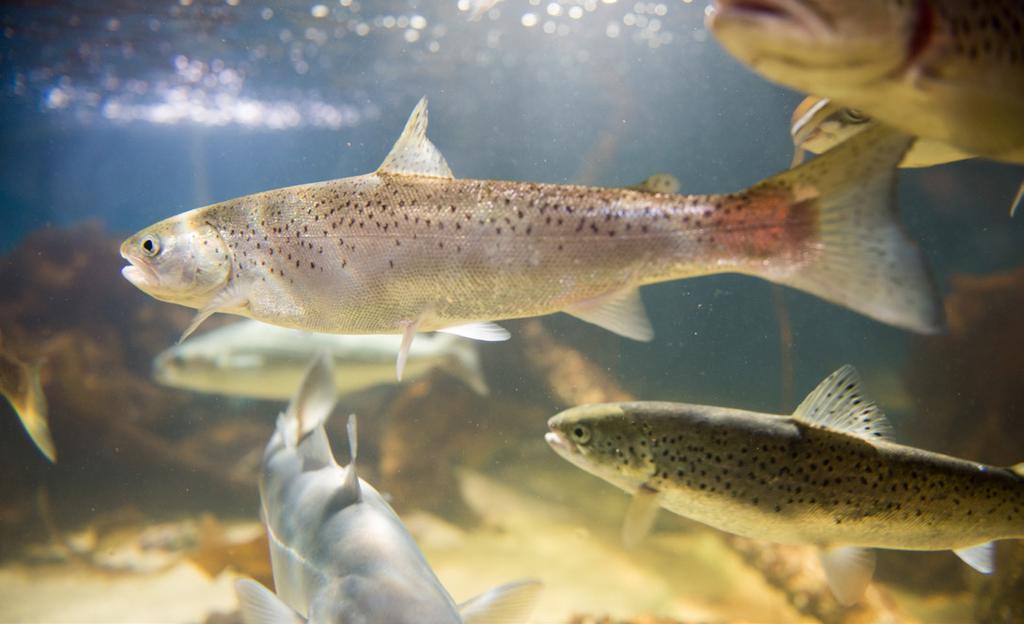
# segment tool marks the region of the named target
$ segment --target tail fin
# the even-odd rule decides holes
[[[452,344],[451,357],[445,369],[459,379],[480,396],[487,396],[490,391],[483,373],[476,342],[456,337]]]
[[[15,382],[12,388],[0,388],[0,392],[6,397],[15,411],[28,435],[41,453],[52,463],[56,463],[57,457],[56,449],[49,429],[47,402],[40,383],[40,375],[41,363],[27,365],[17,361],[10,361],[10,366],[18,368]]]
[[[806,262],[795,270],[761,269],[757,273],[770,280],[805,291],[883,322],[921,333],[934,333],[942,330],[944,324],[941,303],[919,249],[907,236],[896,215],[896,168],[914,139],[878,125],[861,132],[808,163],[764,181],[752,188],[751,192],[776,192],[780,188],[787,188],[813,202],[818,226],[817,240],[812,241]]]
[[[336,391],[332,368],[332,360],[327,354],[321,354],[312,362],[303,379],[298,390],[284,413],[279,417],[277,426],[288,448],[297,448],[301,444],[305,447],[319,447],[326,444],[326,437],[322,431],[322,427],[331,413],[336,403]],[[322,453],[323,449],[311,449],[317,455]],[[326,452],[330,456],[329,445]]]

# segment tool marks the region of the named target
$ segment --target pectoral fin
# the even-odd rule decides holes
[[[534,580],[524,580],[502,585],[459,605],[458,609],[464,624],[521,624],[527,621],[535,605],[538,596],[543,586],[541,582]]]
[[[647,342],[653,339],[654,332],[646,313],[637,288],[627,288],[599,296],[576,304],[564,310],[566,313],[630,339]]]
[[[635,493],[627,510],[622,529],[622,537],[625,547],[630,549],[639,545],[651,532],[659,509],[659,492],[643,484]]]
[[[283,602],[272,592],[260,584],[250,579],[241,579],[235,582],[235,589],[239,602],[243,623],[248,624],[302,624],[306,621]]]
[[[986,574],[991,574],[994,570],[994,545],[991,541],[982,544],[967,548],[957,549],[953,551],[960,559],[979,572]]]
[[[838,602],[845,606],[853,605],[861,599],[873,575],[876,560],[874,551],[853,547],[840,547],[822,550],[820,558],[829,586]]]
[[[248,288],[238,283],[232,282],[225,287],[202,308],[201,308],[178,340],[179,344],[189,337],[204,321],[217,312],[223,312],[243,307],[248,304]]]

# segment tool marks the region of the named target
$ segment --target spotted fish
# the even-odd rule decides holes
[[[323,426],[334,406],[336,398],[330,357],[322,356],[313,361],[287,411],[279,416],[276,429],[265,451],[260,478],[261,516],[267,526],[275,593],[249,579],[237,581],[236,588],[245,624],[298,624],[305,621],[315,624],[486,624],[526,622],[540,589],[540,582],[528,580],[502,585],[458,606],[450,597],[395,512],[373,486],[358,477],[356,470],[356,420],[350,416],[348,430],[351,461],[346,468],[336,464]]]
[[[769,80],[849,106],[898,130],[952,147],[968,154],[1024,164],[1024,3],[1019,0],[764,0],[716,0],[706,23],[725,49]]]
[[[837,105],[827,99],[809,95],[794,109],[791,122],[791,133],[794,145],[793,167],[802,163],[805,150],[819,155],[878,122],[855,109]],[[917,139],[899,165],[903,168],[929,167],[970,158],[973,156],[950,145],[932,139]],[[1024,196],[1024,181],[1022,181],[1011,204],[1010,215],[1014,215]]]
[[[238,314],[276,325],[326,333],[403,335],[398,362],[399,377],[411,342],[417,331],[443,331],[484,340],[504,340],[510,335],[491,321],[565,312],[630,338],[647,341],[654,335],[638,294],[641,285],[721,272],[745,273],[801,289],[888,323],[920,332],[934,332],[942,326],[941,309],[920,254],[895,218],[894,171],[911,139],[885,130],[865,132],[820,159],[730,195],[682,195],[648,191],[668,187],[658,179],[638,190],[454,178],[443,156],[426,137],[427,101],[421,100],[381,168],[366,175],[263,192],[189,211],[142,230],[122,243],[123,276],[151,296],[200,310],[185,335],[215,311]]]
[[[1008,468],[990,466],[893,443],[883,413],[862,393],[856,371],[847,365],[823,381],[789,417],[702,405],[649,402],[608,403],[571,408],[551,418],[546,440],[557,453],[574,464],[634,495],[623,531],[627,543],[635,544],[651,527],[659,507],[734,534],[782,543],[810,544],[821,547],[824,570],[837,599],[848,605],[859,600],[875,568],[871,548],[910,550],[951,550],[980,572],[992,572],[992,540],[1024,538],[1024,463]]]

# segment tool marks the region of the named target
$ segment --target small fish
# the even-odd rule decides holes
[[[416,332],[441,331],[483,340],[506,340],[510,334],[491,321],[564,312],[632,339],[650,340],[654,334],[637,290],[642,285],[722,272],[745,273],[801,289],[884,322],[921,332],[934,332],[942,327],[942,312],[920,253],[903,231],[895,215],[894,169],[912,140],[884,129],[865,132],[815,161],[730,195],[676,195],[638,190],[454,178],[443,156],[426,137],[427,111],[425,98],[416,106],[400,138],[376,173],[264,192],[189,211],[146,228],[122,243],[123,276],[150,296],[199,309],[185,336],[214,312],[227,312],[282,326],[331,334],[402,334],[397,367],[399,379]],[[656,179],[643,187],[661,187],[665,181]]]
[[[654,402],[607,403],[571,408],[550,419],[546,440],[562,458],[634,495],[623,530],[626,544],[635,544],[650,530],[659,507],[737,535],[783,543],[809,544],[822,548],[822,563],[833,592],[846,605],[859,600],[875,569],[872,548],[911,550],[950,550],[983,574],[993,571],[993,540],[1024,538],[1024,463],[1008,468],[989,466],[890,442],[888,423],[879,408],[862,393],[856,370],[846,365],[824,380],[789,417],[711,406]]]
[[[57,461],[57,453],[49,428],[47,402],[40,381],[40,373],[41,363],[28,364],[20,360],[3,348],[2,337],[0,335],[0,393],[9,403],[19,418],[22,425],[37,448],[52,464]]]
[[[367,624],[385,622],[392,624],[476,624],[525,621],[539,592],[539,581],[519,581],[496,588],[457,606],[437,578],[398,516],[374,487],[358,477],[356,470],[356,417],[349,417],[348,430],[351,463],[344,468],[336,464],[323,426],[336,402],[330,358],[321,355],[314,361],[286,412],[279,416],[275,432],[266,448],[259,485],[263,519],[267,527],[276,595],[253,580],[240,580],[235,585],[246,624],[272,624],[308,622],[319,624]]]
[[[377,385],[394,382],[394,359],[402,337],[387,335],[355,335],[317,334],[245,320],[191,338],[158,354],[153,363],[153,376],[161,384],[200,392],[274,400],[288,399],[298,386],[311,358],[318,353],[329,353],[335,364],[335,383],[339,393],[348,394]],[[404,375],[406,379],[416,379],[438,368],[450,373],[482,396],[488,393],[475,342],[452,335],[436,333],[419,337],[410,349]]]
[[[969,154],[1009,162],[1024,163],[1024,2],[1016,0],[716,0],[706,25],[730,53],[768,79],[804,92],[820,95],[857,110],[893,128],[921,138],[937,141]]]
[[[827,99],[809,95],[794,110],[791,122],[791,133],[794,144],[794,155],[791,166],[802,164],[805,150],[820,155],[877,122],[857,110],[835,104]],[[974,156],[945,143],[928,139],[917,139],[904,157],[899,166],[903,168],[922,168],[972,158]],[[1011,204],[1010,215],[1014,215],[1024,196],[1024,181],[1022,181]]]

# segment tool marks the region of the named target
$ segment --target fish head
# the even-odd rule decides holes
[[[545,439],[555,452],[571,463],[624,489],[631,491],[648,480],[654,473],[656,469],[643,426],[632,417],[622,404],[609,403],[574,407],[557,414],[548,421],[549,432],[545,435]]]
[[[809,96],[794,109],[791,122],[791,134],[795,148],[806,150],[816,154],[821,154],[866,128],[872,120],[857,109],[839,105],[828,99]]]
[[[907,0],[716,0],[707,20],[707,27],[730,53],[770,80],[811,93],[834,94],[862,88],[866,85],[897,73],[919,54],[929,40],[933,21],[926,2]]]
[[[121,256],[130,263],[122,269],[122,275],[135,286],[156,299],[201,309],[222,288],[227,284],[231,276],[232,253],[216,228],[204,221],[196,222],[186,213],[160,222],[142,230],[124,241],[120,248]]]

